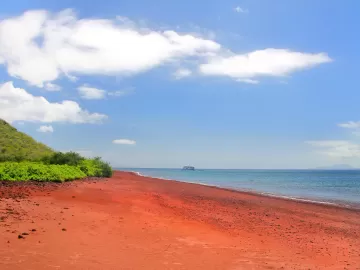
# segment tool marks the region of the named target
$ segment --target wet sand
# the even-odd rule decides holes
[[[142,177],[131,173],[116,172],[111,179],[73,181],[63,184],[0,184],[0,269],[170,269],[360,269],[360,211],[319,204],[299,202],[193,184]]]

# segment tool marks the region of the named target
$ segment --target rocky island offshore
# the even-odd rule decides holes
[[[185,166],[181,169],[184,170],[189,170],[194,171],[195,169],[195,167],[191,166]]]

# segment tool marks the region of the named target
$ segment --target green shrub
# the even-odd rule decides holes
[[[88,176],[99,177],[112,177],[112,169],[109,164],[100,159],[102,158],[86,159],[75,152],[69,152],[65,153],[59,152],[55,152],[50,148],[43,144],[37,142],[26,134],[18,131],[5,121],[0,119],[0,180],[21,181],[33,180],[40,181],[64,181],[84,178]]]
[[[78,179],[87,177],[86,175],[80,168],[76,166],[62,165],[48,165],[40,163],[32,162],[4,162],[0,164],[0,180],[19,181],[26,181],[30,180],[39,181],[51,181],[60,182]]]
[[[113,173],[113,171],[109,163],[102,161],[100,157],[94,159],[95,162],[100,169],[101,171],[101,177],[112,177]]]
[[[42,161],[47,164],[66,165],[77,166],[85,159],[78,154],[79,153],[73,152],[69,152],[65,153],[59,152],[57,152],[49,156],[44,157],[42,160]]]
[[[102,173],[101,172],[100,168],[97,166],[93,159],[85,159],[80,163],[79,167],[87,176],[94,177],[100,177]]]
[[[101,158],[97,157],[98,158],[90,159],[86,159],[80,162],[79,168],[88,176],[97,177],[111,177],[112,175],[112,170],[111,166],[107,163],[101,160]]]

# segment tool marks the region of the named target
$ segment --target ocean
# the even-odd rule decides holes
[[[142,175],[158,178],[216,186],[244,191],[248,191],[286,198],[328,203],[353,204],[360,205],[360,170],[276,170],[214,169],[199,169],[192,171],[177,169],[150,169],[128,168],[119,170],[136,172]]]

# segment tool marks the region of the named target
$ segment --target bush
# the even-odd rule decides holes
[[[98,157],[94,159],[95,164],[100,168],[101,172],[101,177],[112,177],[113,171],[109,163],[102,161],[100,157]]]
[[[0,180],[6,180],[15,181],[19,180],[56,181],[64,181],[84,178],[88,176],[103,177],[112,177],[112,169],[109,164],[103,161],[99,158],[90,159],[86,159],[75,152],[69,152],[65,153],[59,152],[55,152],[50,148],[43,144],[37,142],[27,135],[18,131],[5,121],[0,119]]]
[[[48,165],[40,163],[32,162],[5,162],[0,164],[0,180],[19,181],[26,181],[30,180],[39,181],[51,181],[60,182],[84,178],[87,176],[80,168],[76,166],[62,165]]]
[[[111,177],[112,175],[112,170],[111,166],[107,163],[101,160],[101,158],[97,157],[98,158],[90,159],[86,159],[80,162],[79,168],[88,176],[99,177]]]
[[[43,158],[42,161],[46,164],[66,165],[77,166],[85,159],[78,154],[79,153],[73,152],[69,152],[65,153],[59,152],[57,152],[49,156]]]
[[[6,162],[0,162],[0,180],[21,181],[33,180],[36,181],[57,181],[61,182],[71,180],[79,179],[87,177],[111,177],[113,172],[111,166],[107,163],[100,159],[102,158],[86,159],[74,152],[63,153],[58,152],[49,156],[42,158],[40,162],[25,161],[22,159],[12,157],[4,160]]]
[[[100,177],[102,174],[100,168],[95,164],[94,160],[90,159],[85,159],[80,163],[79,167],[87,176],[94,177]]]

